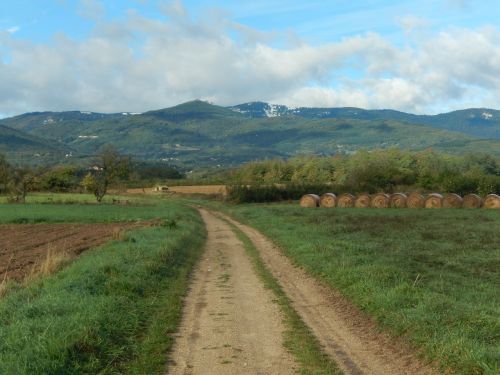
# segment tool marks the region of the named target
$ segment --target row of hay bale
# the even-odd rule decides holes
[[[362,194],[355,196],[351,194],[343,194],[338,197],[332,193],[325,193],[321,197],[315,194],[306,194],[300,199],[300,207],[322,207],[331,208],[335,207],[344,208],[478,208],[482,207],[490,209],[500,209],[500,196],[495,194],[489,194],[484,199],[475,194],[468,194],[462,198],[460,195],[452,193],[445,194],[433,193],[425,195],[416,192],[408,195],[403,193],[388,194],[380,193],[372,195],[366,194]]]

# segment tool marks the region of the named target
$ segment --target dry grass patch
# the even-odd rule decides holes
[[[490,194],[485,198],[484,203],[484,207],[488,209],[500,209],[500,196],[495,194]]]
[[[425,200],[424,205],[425,208],[442,208],[443,206],[443,199],[444,199],[442,195],[437,193],[430,193]]]
[[[408,198],[406,194],[400,193],[394,193],[390,198],[390,207],[395,208],[406,208],[407,206],[407,202]]]
[[[338,207],[343,208],[351,208],[355,206],[355,201],[356,199],[354,195],[350,194],[342,194],[338,200]]]
[[[331,193],[324,193],[320,198],[320,206],[323,207],[327,208],[331,208],[335,207],[337,202],[337,198],[335,194]]]
[[[375,195],[372,199],[371,203],[371,207],[376,208],[388,208],[390,204],[390,196],[384,193],[380,193]]]
[[[453,193],[449,193],[445,195],[443,199],[443,208],[461,208],[463,205],[463,198],[457,194]]]
[[[306,208],[311,208],[318,207],[320,203],[320,199],[318,195],[314,194],[305,194],[300,200],[300,206]]]
[[[371,198],[369,194],[360,194],[362,195],[358,195],[355,201],[355,204],[354,204],[356,208],[366,208],[370,207],[371,203]]]
[[[483,203],[482,199],[479,195],[475,194],[469,194],[463,197],[463,207],[466,208],[479,208],[481,207]]]

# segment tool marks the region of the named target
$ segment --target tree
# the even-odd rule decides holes
[[[82,181],[82,185],[87,190],[95,195],[97,202],[101,202],[103,198],[106,194],[109,186],[113,183],[128,176],[130,165],[130,157],[122,155],[111,145],[106,145],[101,149],[96,162],[91,168],[91,172],[86,175]]]
[[[56,192],[65,192],[69,191],[77,186],[79,182],[76,173],[76,167],[57,166],[44,171],[40,176],[38,186],[40,190]]]
[[[6,193],[8,189],[8,185],[11,173],[11,167],[7,161],[4,155],[0,154],[0,194],[2,194]]]
[[[32,190],[35,183],[36,176],[35,172],[31,168],[27,167],[18,167],[20,168],[15,168],[11,171],[9,180],[8,184],[8,188],[12,195],[15,202],[21,203],[25,203],[26,198],[28,191]]]

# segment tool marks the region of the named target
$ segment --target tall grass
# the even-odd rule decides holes
[[[498,290],[500,283],[500,211],[438,210],[381,210],[359,209],[354,210],[322,209],[304,210],[294,204],[273,204],[269,205],[241,205],[228,207],[230,213],[258,228],[279,244],[294,262],[340,291],[378,321],[380,325],[395,335],[405,337],[415,346],[422,349],[428,361],[437,361],[443,370],[450,369],[455,373],[463,375],[486,374],[491,375],[500,373],[500,324],[500,301]]]
[[[49,244],[45,257],[39,264],[37,263],[34,264],[30,273],[24,281],[25,285],[26,284],[40,276],[47,276],[57,271],[70,261],[70,257],[65,249],[56,249],[53,245]]]
[[[143,374],[164,374],[168,353],[173,341],[173,335],[179,323],[182,307],[182,298],[187,289],[188,276],[193,265],[200,255],[203,242],[206,234],[201,219],[194,210],[173,204],[161,204],[165,220],[175,220],[176,226],[158,226],[132,231],[97,249],[86,252],[73,263],[56,273],[42,278],[38,278],[24,287],[13,287],[0,301],[0,374],[114,374],[118,373]]]

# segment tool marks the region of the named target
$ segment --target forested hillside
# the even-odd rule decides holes
[[[281,157],[287,158],[299,155],[316,155],[351,154],[361,149],[383,149],[395,147],[412,150],[422,150],[430,148],[451,153],[470,153],[481,152],[500,155],[500,139],[493,136],[484,138],[470,135],[471,131],[459,131],[465,127],[470,128],[472,112],[482,110],[467,110],[464,114],[454,113],[436,116],[416,116],[394,111],[366,111],[355,109],[301,109],[291,110],[284,106],[272,107],[264,103],[256,103],[229,108],[217,106],[201,101],[193,101],[170,108],[138,114],[127,113],[105,114],[86,112],[38,112],[1,120],[0,123],[44,140],[35,151],[39,153],[48,145],[55,147],[59,144],[72,151],[71,157],[76,160],[94,155],[104,144],[112,144],[121,152],[143,160],[162,160],[186,168],[196,168],[202,166],[232,166],[257,159]],[[480,121],[478,117],[473,117],[480,123],[476,129],[484,128],[484,121],[490,121],[492,134],[496,134],[498,112],[488,110],[492,117]],[[12,157],[12,142],[0,137],[0,144],[8,156]],[[439,125],[435,127],[416,122],[427,118]],[[438,129],[450,126],[456,117],[457,131]]]

